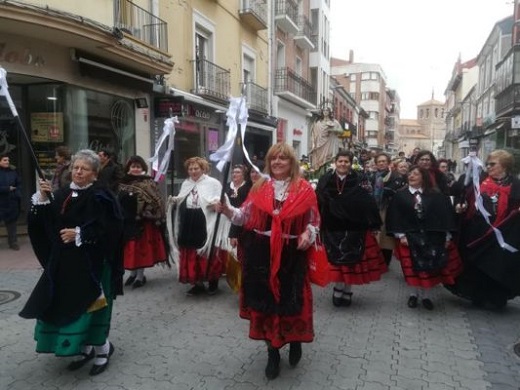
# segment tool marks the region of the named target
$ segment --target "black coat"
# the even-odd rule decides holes
[[[357,173],[353,171],[343,180],[346,182],[338,181],[339,177],[333,172],[328,172],[319,179],[316,190],[321,219],[322,230],[337,231],[379,229],[382,223],[380,215],[374,198],[370,196],[369,192],[360,186],[362,177]]]
[[[24,318],[36,318],[58,326],[70,323],[78,319],[96,299],[101,294],[101,276],[105,264],[111,265],[112,275],[112,296],[122,292],[122,280],[123,270],[121,251],[122,214],[117,201],[112,193],[96,185],[83,190],[62,189],[55,192],[53,203],[45,205],[33,205],[28,217],[28,232],[35,252],[44,269],[43,273],[20,314]],[[73,242],[64,244],[60,237],[60,229],[80,226],[82,243],[79,247]]]

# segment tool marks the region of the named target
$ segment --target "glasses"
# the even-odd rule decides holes
[[[429,158],[421,158],[417,161],[431,161],[431,159]]]
[[[498,163],[494,162],[487,162],[486,165],[486,167],[491,166],[491,167],[496,165]]]
[[[79,166],[74,166],[72,169],[72,171],[81,171],[88,172],[93,171],[93,169]]]

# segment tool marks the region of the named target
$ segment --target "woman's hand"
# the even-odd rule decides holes
[[[74,242],[76,238],[76,229],[74,228],[66,228],[61,230],[60,231],[60,236],[63,242],[66,243]]]
[[[219,202],[215,204],[215,211],[223,214],[230,219],[232,218],[233,214],[232,208],[231,210],[226,202],[222,203],[223,202]]]
[[[237,238],[230,238],[230,243],[231,247],[236,248],[238,243],[238,242]]]
[[[41,201],[45,201],[48,200],[48,194],[51,193],[52,189],[52,187],[51,182],[47,180],[39,179],[40,193],[40,199]]]
[[[298,238],[298,244],[297,249],[300,250],[307,250],[310,246],[312,244],[310,238],[310,232],[307,230],[305,230],[305,232],[301,234]]]
[[[405,235],[404,235],[399,238],[400,242],[403,246],[408,246],[408,241]]]
[[[459,214],[464,213],[467,209],[467,203],[460,203],[455,206],[455,212]]]

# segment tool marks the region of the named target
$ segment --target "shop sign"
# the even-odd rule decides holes
[[[207,121],[211,119],[211,112],[208,111],[203,109],[195,108],[194,106],[190,105],[188,107],[188,112],[190,116]]]
[[[45,65],[45,59],[41,55],[32,53],[29,49],[16,50],[16,49],[7,46],[7,43],[3,42],[0,42],[0,62],[9,63],[16,63],[24,65],[29,65],[33,66],[40,67]]]
[[[41,142],[48,142],[59,143],[63,142],[63,113],[60,112],[56,113],[49,113],[46,112],[42,113],[31,113],[31,140],[36,143]]]
[[[171,116],[183,116],[183,98],[173,97],[166,97],[162,98],[156,98],[154,101],[154,109],[155,117],[168,118]]]

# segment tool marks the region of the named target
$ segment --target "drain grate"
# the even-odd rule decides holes
[[[516,355],[520,357],[520,342],[518,343],[516,343],[513,347],[513,349]]]
[[[21,294],[15,291],[4,290],[0,290],[0,305],[3,304],[13,301],[17,299],[21,296]]]

